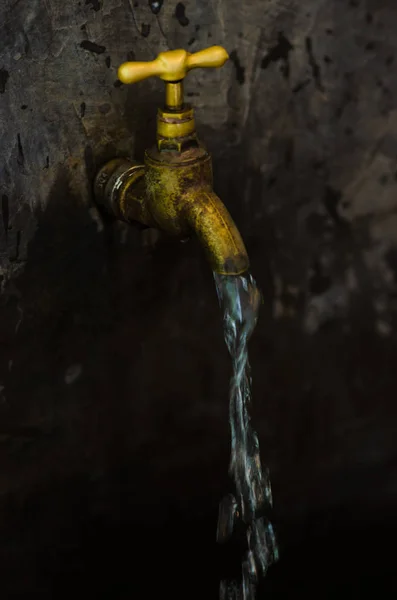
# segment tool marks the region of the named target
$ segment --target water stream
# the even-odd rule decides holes
[[[255,600],[259,578],[264,577],[270,564],[278,559],[278,549],[272,525],[267,516],[272,505],[272,494],[267,470],[262,469],[258,437],[251,425],[248,409],[251,402],[251,379],[248,355],[248,342],[257,322],[261,296],[254,279],[251,275],[225,276],[214,274],[219,303],[223,312],[223,324],[225,341],[232,359],[233,371],[230,388],[229,415],[231,434],[231,456],[229,468],[229,475],[233,483],[234,491],[222,500],[219,507],[217,538],[218,543],[225,543],[237,536],[244,537],[242,559],[241,577],[234,580],[222,580],[220,586],[220,600]]]

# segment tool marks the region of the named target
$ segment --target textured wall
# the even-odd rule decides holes
[[[97,545],[106,545],[111,522],[132,537],[136,534],[135,513],[161,521],[180,515],[203,515],[212,541],[214,523],[208,519],[225,488],[228,456],[227,397],[229,367],[211,275],[196,244],[152,247],[151,238],[122,225],[104,226],[92,205],[91,182],[97,166],[114,155],[141,155],[153,138],[156,110],[163,97],[162,82],[148,81],[129,87],[116,82],[117,66],[126,59],[151,60],[162,49],[181,47],[194,51],[215,43],[224,44],[232,57],[222,70],[192,71],[186,82],[186,94],[196,107],[201,135],[213,152],[216,187],[242,230],[265,301],[251,349],[254,383],[254,420],[260,435],[263,458],[271,467],[278,525],[284,546],[303,538],[311,527],[328,532],[345,513],[359,521],[392,510],[397,496],[396,410],[397,178],[397,79],[393,76],[397,57],[397,9],[394,0],[195,0],[154,2],[119,0],[68,2],[62,0],[0,1],[0,271],[2,291],[0,321],[0,498],[4,506],[2,560],[14,591],[31,589],[66,562],[53,548],[77,548],[81,529],[98,536]],[[110,535],[109,547],[101,569],[109,565],[118,539]],[[39,545],[45,559],[43,574],[31,556]]]

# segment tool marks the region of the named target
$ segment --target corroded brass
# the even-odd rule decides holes
[[[242,238],[227,209],[213,190],[212,165],[211,155],[198,140],[195,132],[193,108],[183,103],[182,88],[171,78],[178,76],[181,80],[191,68],[202,66],[221,66],[227,58],[227,53],[219,46],[194,54],[179,50],[163,53],[152,63],[126,63],[119,68],[119,78],[127,83],[141,80],[155,74],[164,80],[172,82],[166,97],[166,108],[158,110],[157,133],[157,145],[146,151],[144,166],[125,159],[116,159],[106,164],[97,175],[95,183],[95,195],[98,203],[115,217],[131,223],[138,222],[146,226],[158,228],[170,236],[183,239],[195,233],[200,241],[213,271],[217,273],[235,275],[245,272],[249,267],[249,260]]]
[[[184,153],[183,161],[162,161],[153,153],[147,152],[145,158],[146,170],[146,184],[148,208],[152,216],[162,230],[172,235],[183,237],[194,231],[202,244],[212,269],[218,273],[238,274],[248,269],[248,258],[243,241],[228,211],[212,189],[212,163],[210,154],[202,147]]]
[[[158,109],[157,122],[157,135],[158,139],[165,138],[169,138],[171,139],[185,137],[195,133],[195,127],[194,112],[191,107],[187,106],[183,111],[177,113]]]
[[[96,176],[94,184],[94,193],[97,202],[107,214],[116,218],[122,220],[132,223],[140,223],[148,227],[157,227],[147,209],[145,183],[145,166],[126,159],[121,158],[119,159],[114,159],[105,164]]]

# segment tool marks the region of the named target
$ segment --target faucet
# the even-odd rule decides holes
[[[249,260],[244,243],[234,222],[225,206],[213,190],[212,163],[211,155],[197,137],[195,125],[194,110],[183,98],[183,80],[191,69],[202,67],[222,67],[230,56],[222,46],[213,46],[195,53],[190,53],[182,49],[173,50],[160,53],[155,60],[147,62],[125,62],[118,68],[118,79],[125,84],[132,84],[156,75],[165,82],[165,105],[157,110],[157,143],[145,152],[144,165],[125,158],[116,158],[106,163],[97,174],[94,185],[95,201],[108,215],[132,224],[139,224],[144,227],[157,228],[168,235],[184,240],[195,233],[200,241],[213,272],[224,275],[240,275],[249,269]]]

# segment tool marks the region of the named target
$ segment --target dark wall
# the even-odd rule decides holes
[[[119,597],[155,584],[138,578],[153,548],[167,590],[181,570],[197,583],[204,576],[209,597],[215,597],[217,570],[211,583],[205,579],[213,564],[217,501],[226,490],[229,443],[227,400],[230,371],[212,277],[196,244],[158,244],[154,235],[103,223],[92,204],[91,185],[96,170],[108,157],[130,155],[139,158],[153,139],[157,105],[163,101],[163,83],[151,80],[129,87],[117,83],[117,66],[126,59],[149,60],[167,48],[183,47],[192,52],[213,44],[224,44],[232,57],[223,69],[191,72],[186,81],[186,94],[196,107],[201,135],[213,153],[216,188],[240,226],[264,300],[260,321],[250,347],[254,382],[253,422],[260,435],[263,461],[270,466],[282,556],[304,557],[302,544],[326,580],[336,556],[373,558],[372,551],[361,556],[362,541],[379,546],[384,519],[390,534],[397,493],[396,411],[397,183],[397,78],[397,11],[394,0],[245,0],[164,1],[157,15],[146,0],[0,1],[0,259],[1,299],[0,328],[0,476],[2,577],[10,594],[40,591],[43,597],[59,598],[82,585],[96,597]],[[141,547],[140,561],[132,564],[129,548]],[[194,590],[185,587],[174,594],[194,595]],[[280,582],[288,560],[280,560]],[[170,552],[178,545],[179,559]]]

